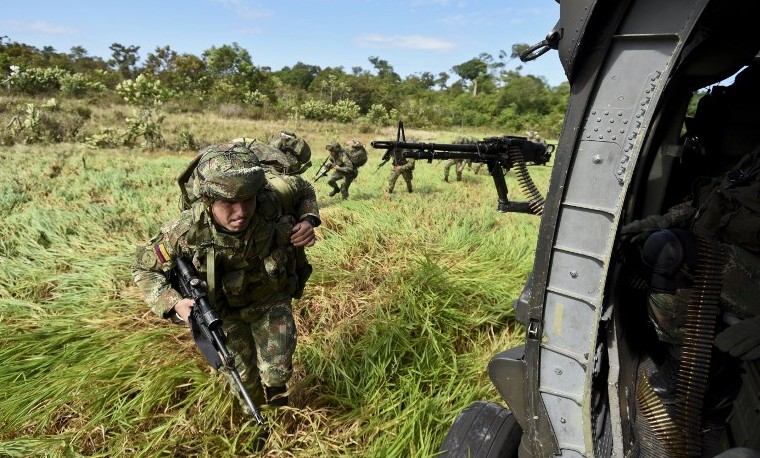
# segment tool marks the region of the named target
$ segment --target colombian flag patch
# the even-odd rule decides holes
[[[161,263],[165,263],[171,261],[171,257],[168,252],[164,244],[162,243],[154,246],[154,251],[157,257]]]

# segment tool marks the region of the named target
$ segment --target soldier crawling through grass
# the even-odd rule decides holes
[[[136,261],[133,267],[134,279],[153,311],[162,318],[177,317],[186,323],[194,303],[192,299],[184,298],[171,284],[167,275],[174,267],[179,256],[192,263],[207,286],[210,301],[221,317],[229,348],[235,357],[235,363],[248,393],[260,404],[263,399],[272,406],[288,405],[287,384],[293,372],[292,359],[296,345],[296,330],[291,307],[292,299],[300,297],[311,270],[302,249],[316,243],[315,229],[321,222],[313,187],[298,175],[277,174],[267,169],[257,156],[268,157],[279,154],[275,148],[260,142],[232,143],[209,146],[192,162],[180,179],[185,204],[179,218],[162,226],[159,233],[147,245],[138,247]],[[245,410],[249,409],[231,380],[229,385]]]

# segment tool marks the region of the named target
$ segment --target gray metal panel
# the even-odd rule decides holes
[[[552,395],[542,392],[542,397],[544,402],[562,452],[562,456],[586,456],[583,452],[585,449],[583,438],[583,431],[584,427],[583,422],[576,420],[582,417],[583,413],[582,407],[573,401],[568,399]],[[571,454],[573,450],[576,454]]]
[[[549,278],[549,290],[577,298],[588,304],[593,304],[598,298],[601,288],[599,279],[604,273],[604,265],[597,259],[591,258],[584,254],[572,253],[557,250],[554,255]],[[596,315],[594,306],[584,308],[592,314],[587,318],[591,319]],[[584,346],[589,344],[584,341]]]
[[[635,1],[621,29],[629,36],[616,36],[599,77],[593,103],[582,126],[560,209],[562,218],[558,218],[546,287],[542,330],[539,391],[563,456],[593,456],[590,403],[591,371],[578,369],[583,361],[594,355],[607,272],[605,267],[609,260],[630,172],[634,166],[655,105],[662,90],[665,75],[670,71],[682,38],[693,23],[692,15],[704,6],[700,2],[677,0],[670,6],[654,0]],[[587,232],[582,231],[582,220],[599,225]],[[571,368],[567,374],[561,367]]]
[[[637,0],[637,8],[633,9],[630,14],[626,17],[626,21],[620,31],[620,34],[654,34],[671,33],[676,34],[682,32],[683,22],[673,20],[674,17],[682,16],[684,11],[688,11],[696,8],[696,3],[692,0]],[[651,11],[657,11],[657,14],[651,14]]]
[[[595,309],[587,303],[580,300],[552,292],[547,293],[546,310],[544,321],[544,333],[542,337],[542,345],[556,350],[563,349],[565,353],[575,355],[579,361],[585,361],[586,357],[582,356],[589,353],[587,340],[587,336],[595,331],[596,325],[594,319],[596,315]],[[553,383],[549,378],[546,383]]]
[[[565,206],[561,209],[559,218],[563,221],[566,229],[556,238],[556,247],[568,247],[572,246],[581,252],[587,253],[597,259],[602,259],[604,252],[604,246],[598,242],[605,238],[613,224],[613,219],[611,214],[604,212],[581,208],[577,208]]]
[[[581,38],[586,29],[590,15],[596,4],[596,0],[562,0],[560,3],[560,26],[563,30],[563,36],[559,43],[558,50],[559,57],[567,76],[572,74],[573,65],[576,58]]]
[[[583,385],[585,381],[585,374],[586,366],[580,363],[573,357],[549,351],[547,351],[542,355],[541,364],[541,371],[552,371],[556,376],[553,381],[555,385],[549,386],[543,386],[544,392],[553,394],[553,397],[568,399],[576,403],[580,407],[584,399],[577,394],[583,392]],[[560,442],[563,440],[559,438]]]
[[[614,212],[620,187],[620,183],[615,174],[617,170],[621,154],[621,147],[615,143],[593,140],[583,140],[575,158],[574,171],[569,180],[565,200],[575,206],[582,206],[602,210],[610,214]]]

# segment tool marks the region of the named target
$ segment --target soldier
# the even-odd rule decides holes
[[[194,302],[180,295],[167,278],[179,256],[194,264],[201,280],[207,282],[210,304],[219,312],[237,368],[249,393],[256,399],[265,396],[268,403],[275,406],[287,404],[287,383],[292,374],[292,358],[296,345],[296,330],[291,308],[292,298],[298,297],[311,271],[310,266],[297,266],[296,251],[301,248],[313,246],[316,240],[314,230],[321,222],[313,188],[308,182],[297,176],[281,175],[281,179],[291,189],[283,193],[281,182],[274,187],[268,180],[256,154],[242,143],[229,143],[207,147],[191,164],[192,172],[182,193],[186,208],[177,219],[162,226],[160,232],[148,244],[137,248],[137,259],[133,267],[134,280],[154,312],[162,318],[179,318],[186,323]],[[249,409],[231,379],[229,384],[245,409]],[[252,146],[258,149],[271,148],[260,143]]]
[[[648,297],[648,311],[661,341],[680,346],[684,340],[686,315],[692,284],[695,250],[694,234],[704,235],[721,247],[723,259],[715,275],[721,278],[720,304],[725,321],[718,326],[726,328],[715,337],[715,346],[733,356],[748,360],[760,359],[760,307],[757,301],[760,290],[757,280],[760,270],[760,132],[760,120],[756,108],[760,100],[760,65],[754,64],[738,74],[733,84],[727,87],[716,86],[698,102],[695,118],[687,122],[686,140],[697,153],[692,160],[703,162],[692,167],[698,177],[687,186],[692,192],[689,200],[674,206],[664,215],[655,215],[624,225],[620,233],[640,249],[643,264],[650,279],[650,293]]]
[[[268,167],[281,174],[299,175],[306,171],[312,165],[311,160],[311,150],[308,144],[304,139],[300,138],[294,133],[282,131],[269,139],[268,145],[276,149],[266,148],[252,148],[264,166]],[[248,138],[244,137],[231,140],[234,143],[242,143],[248,147],[261,142],[254,138]]]
[[[358,175],[358,168],[361,166],[356,164],[356,161],[352,161],[348,150],[342,146],[337,142],[331,142],[326,145],[326,148],[329,152],[330,156],[326,164],[327,168],[332,168],[333,172],[327,182],[333,188],[328,196],[334,196],[340,192],[343,199],[347,199],[349,195],[349,187]],[[344,180],[339,188],[337,183],[341,180]],[[366,163],[366,155],[364,160]]]
[[[547,144],[545,140],[539,135],[537,131],[531,130],[526,132],[526,135],[527,139],[533,142],[538,143],[545,145]]]
[[[276,148],[284,153],[292,160],[298,164],[298,169],[292,173],[300,174],[307,170],[312,165],[311,160],[311,150],[308,144],[304,139],[300,138],[294,133],[285,131],[279,133],[271,137],[268,144]]]
[[[392,194],[397,180],[401,175],[405,182],[409,193],[413,192],[412,182],[413,178],[413,171],[415,167],[415,160],[411,158],[401,158],[397,161],[395,154],[393,157],[393,166],[389,177],[387,193]]]
[[[461,181],[462,177],[462,173],[464,169],[468,164],[467,160],[461,159],[449,159],[444,166],[444,181],[449,182],[450,169],[455,166],[456,181]],[[467,137],[459,137],[452,142],[455,144],[472,144],[476,141]]]

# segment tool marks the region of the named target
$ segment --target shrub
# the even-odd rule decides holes
[[[335,103],[332,107],[332,119],[340,122],[347,123],[351,122],[359,118],[360,114],[360,108],[358,104],[352,100],[344,99]]]

